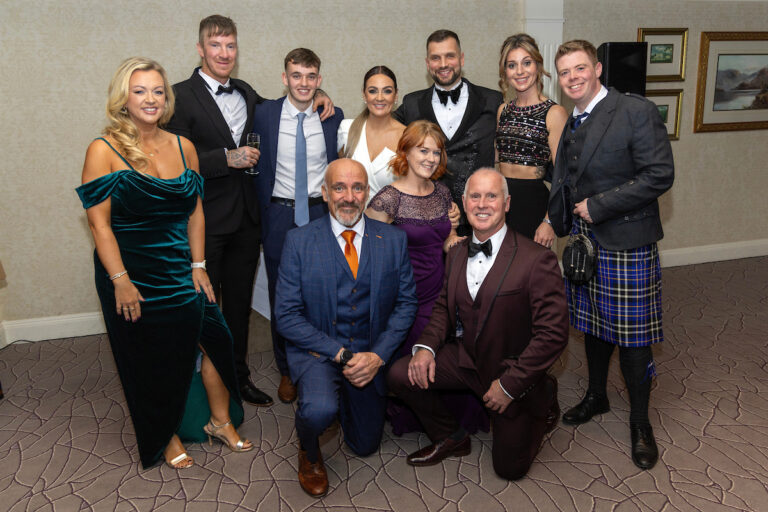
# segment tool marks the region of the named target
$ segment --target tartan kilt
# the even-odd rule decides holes
[[[597,248],[597,261],[595,275],[589,283],[578,287],[564,277],[571,325],[581,331],[622,347],[643,347],[662,341],[661,271],[656,243],[629,250],[612,251],[600,247],[587,223],[579,217],[574,223],[572,233],[583,233],[592,240]]]

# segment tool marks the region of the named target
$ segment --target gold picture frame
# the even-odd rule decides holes
[[[768,83],[761,83],[763,74],[768,73],[768,32],[701,32],[694,124],[693,132],[703,132],[768,129]]]
[[[656,90],[646,90],[646,97],[657,105],[660,114],[667,129],[669,140],[679,140],[681,111],[683,91],[682,89],[656,89]]]
[[[688,28],[638,28],[638,41],[648,43],[648,53],[646,59],[646,82],[655,82],[684,81],[687,49]]]

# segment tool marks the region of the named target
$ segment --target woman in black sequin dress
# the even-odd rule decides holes
[[[504,93],[513,92],[514,96],[510,103],[500,105],[497,118],[496,146],[499,169],[506,178],[511,199],[509,212],[506,217],[508,226],[545,247],[551,247],[556,237],[547,217],[547,208],[549,192],[543,181],[547,167],[553,163],[560,137],[568,116],[564,108],[542,94],[542,77],[550,75],[543,69],[543,60],[534,39],[526,34],[516,34],[506,39],[501,48],[499,70],[500,79],[499,83]]]

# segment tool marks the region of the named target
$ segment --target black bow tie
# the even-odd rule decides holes
[[[450,98],[453,104],[456,104],[460,98],[461,90],[463,86],[463,81],[459,86],[452,90],[448,91],[440,89],[435,89],[438,95],[439,100],[442,105],[447,105],[448,98]]]
[[[234,86],[230,84],[231,85],[227,87],[220,85],[219,84],[218,89],[215,95],[227,94],[231,94],[234,90]]]
[[[487,257],[491,257],[492,253],[492,247],[491,240],[489,239],[482,243],[478,243],[470,242],[468,249],[468,255],[470,258],[475,256],[479,252],[483,252]]]

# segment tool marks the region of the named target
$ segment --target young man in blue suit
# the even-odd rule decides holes
[[[274,320],[280,333],[288,339],[287,355],[291,376],[298,386],[299,403],[295,421],[299,442],[299,483],[310,496],[321,497],[327,492],[328,482],[319,447],[318,436],[339,416],[346,444],[358,455],[367,456],[378,449],[383,429],[386,400],[386,387],[383,368],[405,337],[415,317],[417,301],[405,233],[397,228],[368,218],[363,215],[369,191],[366,173],[362,165],[352,159],[339,159],[329,165],[322,188],[330,213],[287,234],[277,284]]]
[[[277,395],[283,403],[290,403],[296,399],[296,388],[290,378],[285,353],[285,339],[280,336],[275,327],[274,314],[277,273],[286,233],[293,228],[325,215],[328,211],[321,195],[321,186],[327,165],[337,158],[336,138],[339,125],[344,116],[342,110],[337,108],[332,116],[321,121],[322,108],[313,113],[313,98],[322,81],[319,57],[310,49],[298,48],[288,53],[284,61],[283,84],[289,89],[286,97],[271,101],[265,101],[255,107],[253,131],[261,136],[261,154],[257,165],[256,190],[261,210],[263,229],[263,244],[272,320],[272,336],[275,361],[282,376]]]
[[[673,155],[666,130],[655,105],[644,97],[604,88],[599,81],[602,70],[593,45],[585,40],[574,40],[562,44],[557,50],[555,62],[562,91],[575,103],[573,115],[563,131],[554,167],[549,204],[549,218],[558,237],[577,232],[589,237],[597,248],[595,277],[581,286],[566,279],[566,289],[572,326],[583,332],[589,377],[589,387],[583,400],[563,415],[563,422],[570,425],[582,424],[610,409],[606,389],[609,362],[615,346],[619,345],[619,358],[630,401],[630,425],[632,460],[640,469],[651,469],[658,460],[658,452],[648,414],[651,380],[655,373],[651,345],[662,340],[661,275],[657,243],[663,236],[657,198],[672,186],[674,175]]]

